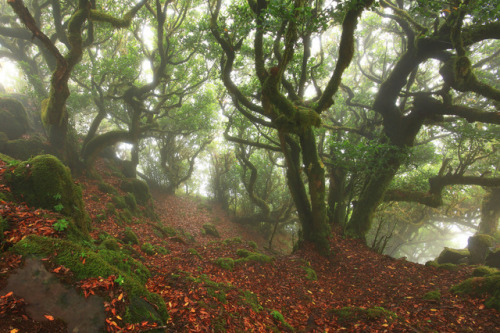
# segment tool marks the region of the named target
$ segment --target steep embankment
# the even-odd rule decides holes
[[[107,331],[142,332],[158,326],[167,332],[279,331],[318,332],[344,330],[350,331],[491,332],[500,330],[500,312],[485,307],[483,298],[460,297],[450,292],[450,287],[470,276],[473,268],[466,267],[450,270],[424,266],[375,254],[358,241],[332,236],[333,256],[325,258],[307,247],[292,255],[270,257],[260,251],[265,242],[232,222],[218,209],[195,199],[159,195],[155,199],[156,219],[149,205],[137,205],[128,193],[122,190],[124,181],[116,171],[112,171],[100,164],[98,168],[103,180],[81,178],[84,200],[94,228],[88,244],[78,245],[85,253],[78,253],[78,264],[82,267],[113,253],[113,267],[121,270],[110,277],[75,279],[75,271],[57,263],[57,256],[51,252],[46,254],[45,266],[61,280],[74,285],[86,295],[95,294],[104,298]],[[32,233],[65,239],[64,232],[53,232],[54,218],[26,207],[3,201],[0,205],[3,217],[9,219],[8,246],[22,249],[22,237]],[[0,300],[0,332],[38,331],[41,327],[53,332],[65,330],[66,324],[62,320],[36,319],[26,310],[27,302],[3,289]],[[129,272],[145,283],[147,290],[160,296],[170,317],[165,323],[149,321],[131,322],[126,312],[141,300],[131,297],[131,290],[120,279],[127,278]],[[6,286],[7,278],[21,265],[22,257],[7,252],[0,264],[0,291]],[[206,222],[215,225],[221,238],[203,234],[201,230]],[[159,312],[158,304],[143,300],[140,306]],[[145,273],[141,265],[145,265],[150,273]]]

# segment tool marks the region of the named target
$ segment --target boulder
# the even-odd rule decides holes
[[[500,248],[497,248],[488,254],[485,260],[485,264],[490,267],[494,267],[495,268],[500,269]]]
[[[22,135],[26,134],[29,129],[29,124],[27,114],[25,109],[21,103],[14,99],[8,98],[4,98],[0,97],[0,132],[5,133],[10,140],[19,139]]]
[[[483,264],[487,256],[491,251],[490,250],[494,243],[494,239],[492,236],[484,234],[477,234],[468,238],[468,249],[470,253],[470,257],[469,264]]]
[[[61,161],[54,156],[50,155],[40,155],[23,162],[19,163],[13,171],[4,173],[5,178],[14,195],[29,205],[59,212],[66,216],[71,217],[79,230],[86,233],[90,230],[90,221],[86,215],[80,187],[74,183],[69,168],[63,165]]]
[[[469,250],[465,249],[453,249],[446,247],[445,247],[436,260],[438,264],[450,263],[453,264],[459,264],[463,262],[463,260],[469,258],[470,255]]]

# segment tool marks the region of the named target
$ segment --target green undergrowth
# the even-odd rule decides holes
[[[446,263],[440,264],[436,261],[434,259],[433,261],[429,261],[424,265],[428,266],[451,271],[454,271],[458,269],[459,265],[450,263]]]
[[[213,263],[226,270],[232,271],[236,265],[248,262],[253,262],[268,263],[272,262],[273,258],[264,254],[250,251],[245,249],[237,249],[236,254],[241,258],[235,259],[227,257],[217,258]]]
[[[290,331],[295,331],[293,327],[286,321],[284,317],[279,311],[275,310],[272,310],[270,314],[275,320],[279,322]]]
[[[185,288],[198,292],[204,288],[206,291],[197,303],[202,307],[213,309],[218,309],[220,316],[213,319],[211,327],[216,331],[225,332],[230,328],[225,318],[230,317],[234,320],[238,319],[237,314],[233,313],[227,313],[225,309],[219,304],[227,304],[229,298],[237,300],[237,304],[258,313],[263,311],[267,312],[274,317],[273,313],[277,312],[266,308],[260,303],[258,295],[251,291],[238,288],[228,283],[214,282],[208,275],[204,274],[195,276],[191,273],[180,270],[176,273],[172,274],[170,284],[182,289]],[[278,327],[269,327],[270,331],[279,332]],[[285,326],[286,320],[281,323]],[[292,326],[287,326],[292,330]]]
[[[430,301],[440,301],[441,299],[441,294],[440,290],[434,290],[428,292],[422,296],[422,299]]]
[[[496,271],[496,272],[483,276],[479,277],[474,277],[470,278],[451,288],[451,292],[458,294],[466,294],[475,296],[480,297],[487,297],[485,304],[487,307],[497,309],[495,310],[500,311],[500,272]]]
[[[124,277],[122,286],[127,293],[131,302],[126,312],[126,322],[139,322],[145,320],[163,323],[168,319],[168,313],[164,302],[159,295],[151,293],[146,289],[144,285],[150,276],[149,270],[141,263],[125,253],[109,249],[106,245],[97,250],[67,240],[51,238],[34,235],[29,235],[12,247],[11,251],[24,256],[33,256],[41,258],[47,257],[56,264],[66,266],[73,274],[76,281],[82,280],[92,277],[107,277],[112,275]],[[146,305],[139,306],[142,296],[158,310],[152,311],[148,310]],[[109,240],[108,245],[113,242]],[[111,244],[111,248],[116,247]]]
[[[369,308],[353,307],[345,307],[338,309],[333,309],[329,311],[336,316],[338,321],[343,324],[356,322],[361,321],[366,321],[384,319],[390,321],[397,319],[397,315],[393,312],[381,307],[374,307]]]

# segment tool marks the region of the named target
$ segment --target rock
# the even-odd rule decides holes
[[[469,250],[465,249],[459,250],[461,249],[453,249],[446,247],[445,247],[436,260],[438,264],[450,263],[455,264],[459,264],[462,258],[467,258],[470,256]]]
[[[80,231],[87,233],[90,228],[90,220],[86,215],[80,187],[74,183],[69,168],[62,164],[55,156],[49,155],[39,155],[26,161],[19,163],[12,173],[6,172],[4,175],[7,182],[11,188],[14,195],[25,201],[28,205],[56,211],[72,218],[74,223]]]
[[[5,133],[10,140],[19,139],[22,135],[26,134],[29,128],[29,124],[27,115],[26,111],[24,107],[21,103],[14,99],[8,98],[0,98],[0,132]]]
[[[485,264],[490,267],[494,267],[495,268],[500,269],[500,248],[496,248],[498,249],[494,250],[488,254],[485,260]]]
[[[491,251],[488,249],[493,246],[494,242],[494,237],[484,234],[477,234],[468,238],[468,249],[470,253],[470,257],[469,264],[483,264],[487,256]]]
[[[218,231],[215,226],[209,223],[203,225],[203,230],[205,234],[210,235],[215,237],[220,238],[220,235]]]
[[[19,269],[9,277],[5,291],[13,291],[14,294],[25,299],[27,304],[25,309],[31,317],[36,320],[46,320],[44,315],[49,314],[55,318],[59,318],[63,320],[67,323],[69,332],[103,332],[105,329],[105,317],[104,300],[100,297],[93,295],[86,298],[73,287],[64,285],[59,280],[54,274],[47,271],[40,260],[31,258],[27,258],[24,267]]]

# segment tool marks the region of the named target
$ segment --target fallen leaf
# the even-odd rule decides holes
[[[44,315],[44,317],[50,321],[53,321],[54,319],[54,317],[50,315]]]

